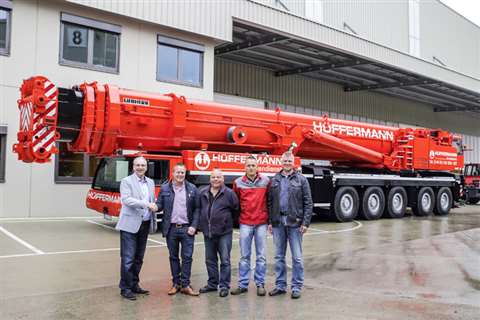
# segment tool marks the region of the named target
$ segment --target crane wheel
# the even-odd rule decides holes
[[[434,214],[439,216],[448,215],[452,206],[453,200],[452,193],[449,187],[443,187],[438,190],[436,197],[436,203],[434,211]]]
[[[334,210],[335,218],[340,222],[347,222],[351,221],[357,217],[359,206],[359,197],[358,193],[355,188],[351,187],[344,186],[339,188],[335,194],[334,205]]]
[[[417,216],[427,216],[431,214],[432,213],[435,206],[435,196],[432,188],[430,187],[422,187],[419,191],[417,197],[417,201],[416,205],[412,207],[412,209],[413,213]]]
[[[360,213],[363,218],[367,220],[375,220],[380,219],[382,215],[385,207],[385,196],[383,190],[379,187],[373,186],[367,188],[363,194],[362,200],[362,204]]]
[[[407,194],[405,188],[397,186],[390,189],[387,196],[387,201],[385,213],[385,216],[389,218],[402,218],[405,214],[407,206],[408,201]]]

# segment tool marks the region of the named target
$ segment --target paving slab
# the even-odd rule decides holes
[[[141,275],[142,285],[151,290],[151,295],[132,302],[121,298],[118,290],[119,268],[118,233],[110,229],[114,224],[97,220],[107,228],[83,221],[28,223],[22,225],[1,221],[16,235],[47,252],[46,254],[20,257],[0,258],[0,307],[3,319],[223,319],[383,319],[388,320],[421,319],[448,320],[455,319],[478,320],[480,312],[480,206],[467,206],[456,209],[448,217],[412,217],[343,223],[335,223],[317,218],[304,238],[305,286],[300,300],[292,300],[289,295],[278,297],[256,297],[253,282],[247,295],[220,298],[216,292],[195,298],[178,295],[170,298],[166,293],[171,283],[167,247],[157,243],[165,240],[158,234],[151,236]],[[207,280],[204,258],[203,236],[199,234],[196,238],[191,282],[195,289],[203,286]],[[273,243],[270,236],[267,240],[267,290],[274,287]],[[232,287],[236,287],[239,259],[238,232],[235,232],[232,253]],[[0,250],[26,252],[0,236]],[[291,268],[287,268],[290,283]]]

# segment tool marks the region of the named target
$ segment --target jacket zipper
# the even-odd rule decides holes
[[[208,221],[209,235],[210,239],[212,237],[211,228],[211,212],[214,202],[215,202],[218,195],[218,192],[220,192],[220,189],[215,196],[214,195],[213,200],[211,204],[210,205],[208,216]]]

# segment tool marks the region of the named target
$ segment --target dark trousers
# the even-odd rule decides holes
[[[172,282],[174,286],[179,287],[186,288],[190,286],[190,279],[193,253],[194,249],[194,235],[192,236],[187,233],[188,229],[188,226],[178,228],[173,225],[172,224],[167,235],[167,244],[169,251],[169,258],[172,277]],[[179,258],[179,246],[181,246],[181,262]]]
[[[230,289],[231,273],[230,254],[232,246],[232,232],[223,235],[210,237],[204,236],[206,264],[208,275],[208,287],[213,288]],[[220,258],[220,273],[219,275],[218,260],[218,255]]]
[[[143,262],[149,230],[150,221],[146,221],[141,224],[139,231],[136,233],[131,233],[124,231],[120,231],[120,241],[121,269],[121,279],[119,285],[122,292],[130,291],[137,287],[139,282],[139,275]]]

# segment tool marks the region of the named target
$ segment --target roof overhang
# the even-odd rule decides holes
[[[215,48],[215,57],[256,65],[273,71],[276,77],[299,75],[335,83],[343,86],[345,93],[366,90],[374,91],[431,105],[435,112],[448,112],[455,111],[480,113],[480,92],[458,86],[417,72],[409,71],[396,66],[357,54],[290,35],[257,25],[246,21],[233,20],[233,28],[232,43],[223,44]],[[427,64],[431,63],[409,56],[420,63]]]

